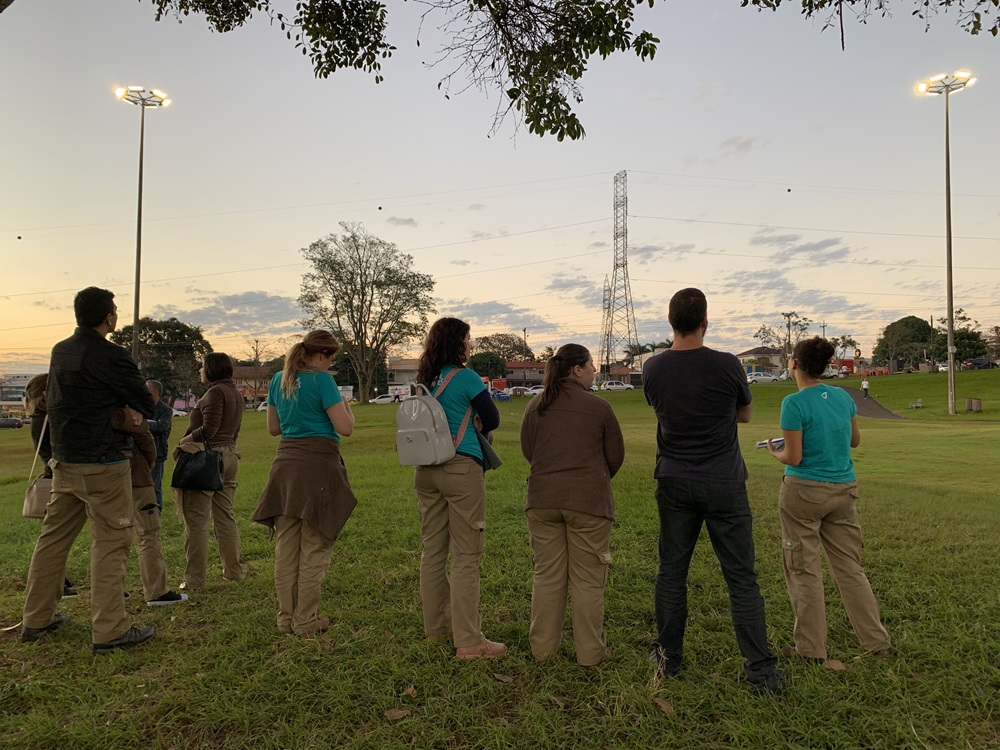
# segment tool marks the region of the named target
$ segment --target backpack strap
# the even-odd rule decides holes
[[[40,434],[34,457],[28,479],[28,486],[30,487],[34,480],[32,477],[34,473],[34,471],[40,452],[40,447],[44,439],[48,423],[48,415],[47,412],[43,422],[41,434]]]
[[[472,413],[471,403],[466,411],[456,437],[453,438],[453,443],[456,450],[463,439],[468,427]],[[435,388],[431,394],[435,399],[443,392],[453,377],[461,370],[466,368],[453,368]]]

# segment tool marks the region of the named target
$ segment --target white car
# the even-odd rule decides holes
[[[536,395],[541,394],[544,390],[544,386],[540,385],[536,385],[530,387],[524,392],[529,395]]]
[[[177,409],[172,409],[172,416],[175,417],[186,417],[189,415],[185,412]]]
[[[386,404],[396,402],[400,400],[399,394],[385,393],[377,396],[371,399],[370,403],[375,404]]]
[[[780,377],[768,372],[756,372],[747,374],[747,384],[755,384],[759,382],[776,382],[780,380]]]
[[[268,405],[266,401],[264,401],[257,407],[257,411],[260,412],[266,412],[267,408]]]
[[[634,386],[621,381],[611,380],[603,383],[601,389],[605,391],[630,391],[634,390]]]

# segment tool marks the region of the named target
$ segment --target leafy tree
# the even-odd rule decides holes
[[[924,352],[929,349],[934,332],[930,324],[921,318],[911,315],[898,320],[888,325],[882,330],[872,354],[872,364],[887,366],[900,360],[905,368],[915,367],[920,360],[924,358]]]
[[[973,35],[979,34],[984,28],[995,37],[1000,33],[1000,13],[997,9],[1000,4],[997,0],[910,0],[915,7],[911,14],[930,24],[930,17],[958,5],[959,25]],[[889,17],[892,0],[801,0],[802,13],[807,19],[826,13],[824,30],[836,24],[839,28],[842,48],[845,46],[844,23],[844,6],[853,13],[860,22],[865,23],[874,12]],[[775,10],[786,0],[741,0],[741,6],[753,5],[760,10]],[[997,13],[991,21],[990,13]]]
[[[164,384],[165,394],[179,395],[189,391],[199,394],[205,391],[199,379],[200,362],[205,355],[212,352],[213,348],[204,338],[200,327],[186,324],[173,317],[166,320],[156,320],[144,316],[139,322],[139,367],[146,378],[158,380]],[[127,325],[111,333],[110,340],[114,343],[130,349],[132,338],[132,325]]]
[[[989,352],[987,342],[982,333],[978,331],[979,323],[966,315],[963,308],[958,308],[954,314],[954,344],[956,348],[955,360],[959,362],[968,359],[984,356]],[[938,319],[939,326],[936,328],[931,349],[931,354],[937,361],[947,361],[947,317],[942,317]]]
[[[506,377],[507,371],[506,360],[493,352],[479,352],[470,357],[468,362],[468,366],[481,376],[490,378],[490,379]]]
[[[843,366],[843,362],[846,358],[848,352],[850,351],[853,356],[853,351],[858,348],[859,344],[850,334],[838,337],[831,337],[829,340],[835,349],[835,356],[838,361],[838,367]]]
[[[633,344],[627,345],[623,353],[624,355],[623,363],[630,365],[635,361],[636,357],[653,351],[654,344],[650,343],[651,344]]]
[[[647,31],[635,31],[635,9],[653,0],[419,0],[426,9],[420,23],[432,17],[445,36],[434,65],[445,64],[446,71],[437,84],[447,98],[454,78],[460,76],[459,91],[472,87],[500,93],[492,131],[509,115],[525,123],[531,133],[556,135],[557,140],[582,138],[584,130],[572,107],[583,101],[579,82],[592,56],[631,51],[642,60],[653,59],[659,40]],[[351,68],[374,74],[375,84],[383,81],[382,64],[397,49],[387,41],[387,6],[377,0],[300,0],[291,16],[277,10],[278,0],[151,0],[156,9],[156,21],[168,16],[203,15],[212,29],[223,34],[245,24],[256,14],[264,14],[311,62],[316,77],[324,78],[341,69]]]
[[[541,363],[545,363],[555,355],[555,349],[551,346],[547,346],[543,348],[540,354],[537,355],[537,361]]]
[[[506,362],[511,361],[535,361],[535,354],[526,344],[523,338],[515,334],[505,333],[497,333],[485,336],[477,337],[476,352],[490,352],[497,355]]]
[[[301,252],[314,269],[303,276],[298,302],[307,315],[301,324],[307,328],[325,327],[332,331],[342,343],[344,352],[357,376],[359,401],[368,402],[380,365],[384,368],[389,352],[424,334],[428,324],[428,312],[434,311],[431,296],[435,283],[433,277],[412,270],[413,257],[400,252],[396,246],[367,233],[361,224],[341,222],[342,235],[331,234],[314,242]]]
[[[781,349],[781,369],[787,369],[790,355],[796,343],[807,335],[812,321],[808,318],[799,316],[796,311],[779,313],[785,321],[779,326],[762,325],[753,336],[764,346],[776,347]]]

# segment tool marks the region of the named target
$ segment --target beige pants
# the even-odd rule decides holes
[[[535,659],[544,659],[560,648],[566,612],[567,584],[572,594],[572,623],[577,662],[584,666],[593,666],[606,660],[608,652],[604,629],[604,592],[611,560],[610,547],[611,520],[571,510],[549,509],[528,509],[526,513],[533,557],[534,570],[529,641]]]
[[[73,543],[86,521],[90,520],[91,543],[90,562],[92,629],[92,643],[102,643],[118,638],[130,628],[131,622],[126,612],[124,595],[125,569],[132,534],[133,510],[129,463],[125,461],[111,465],[66,463],[53,460],[53,481],[51,497],[29,568],[23,622],[24,627],[43,628],[51,622],[62,593],[67,558]]]
[[[826,483],[784,476],[779,495],[779,509],[783,538],[783,564],[785,579],[795,618],[793,635],[796,651],[804,657],[827,659],[827,631],[820,551],[825,552],[831,575],[860,644],[868,652],[890,647],[890,637],[881,622],[878,604],[861,564],[862,536],[856,509],[857,483]]]
[[[151,601],[168,592],[168,584],[166,567],[162,552],[160,515],[157,504],[155,492],[153,486],[132,488],[134,503],[134,531],[138,552],[139,566],[145,602]]]
[[[479,561],[482,553],[485,533],[485,481],[482,467],[472,459],[464,456],[458,456],[441,466],[416,466],[414,484],[418,496],[423,548],[420,566],[420,585],[425,633],[429,637],[452,633],[455,647],[460,648],[478,645],[483,639],[479,609],[480,595]],[[449,553],[451,557],[450,572],[447,565]]]
[[[185,490],[177,493],[175,499],[185,530],[185,547],[186,561],[185,582],[190,590],[204,587],[206,580],[209,540],[209,523],[213,524],[223,568],[223,578],[239,581],[244,577],[240,556],[240,536],[234,513],[234,502],[239,466],[239,455],[232,445],[215,448],[222,454],[224,471],[222,489],[216,492]]]
[[[275,516],[274,523],[276,538],[275,561],[275,581],[279,610],[277,618],[277,629],[283,633],[310,633],[315,630],[322,593],[322,584],[331,561],[332,545],[325,545],[323,539],[308,522],[287,516]]]

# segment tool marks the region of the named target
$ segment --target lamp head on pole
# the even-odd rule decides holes
[[[115,88],[114,93],[119,100],[138,106],[145,108],[157,108],[170,106],[171,102],[166,93],[158,89],[152,89],[148,91],[143,87],[138,85],[132,85],[125,87],[120,87]]]
[[[977,79],[968,70],[960,69],[951,74],[941,73],[920,82],[915,87],[916,93],[922,95],[935,95],[956,93],[975,83]]]

